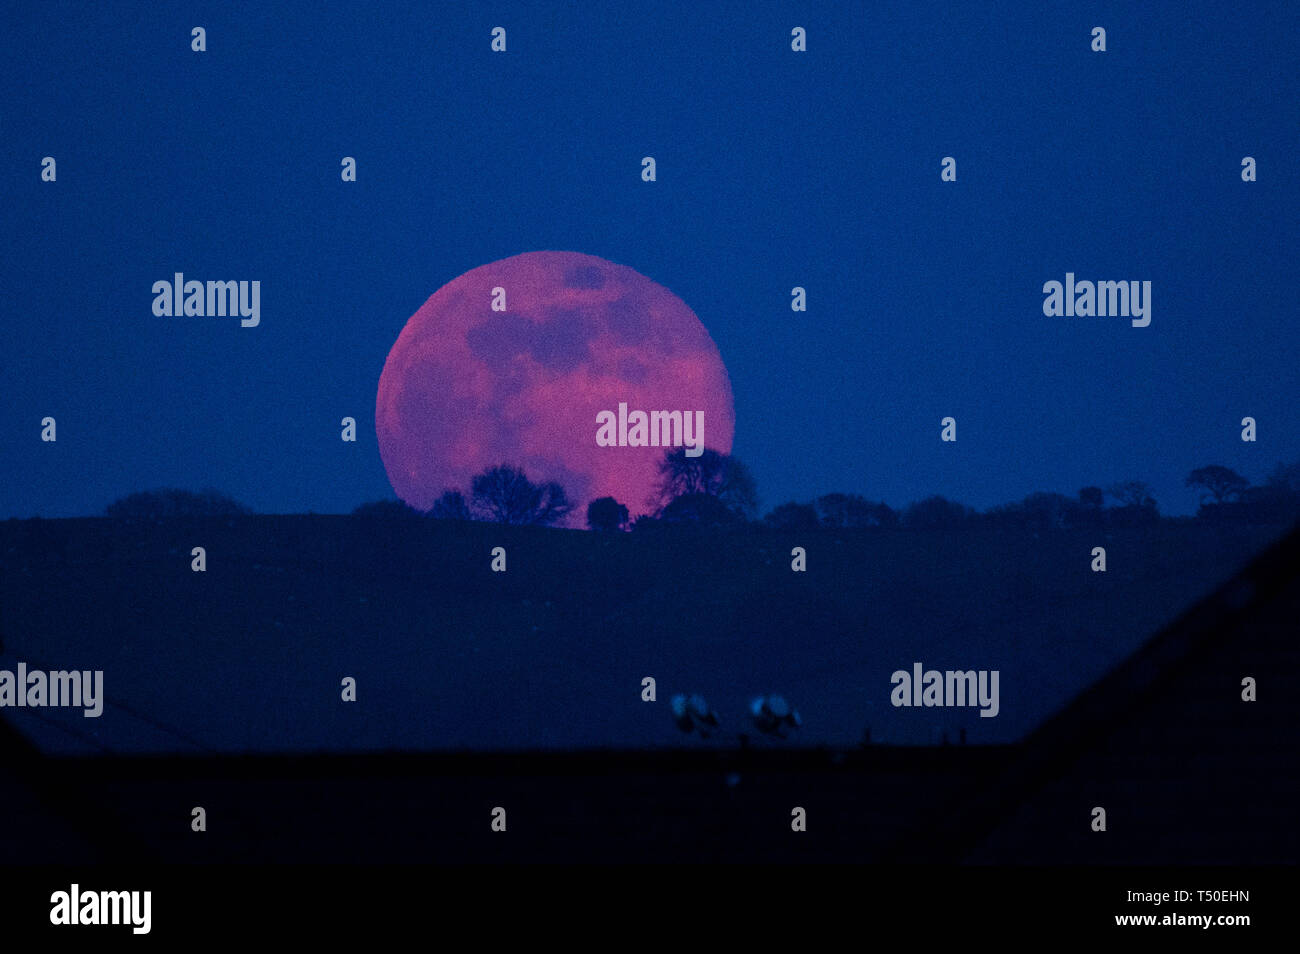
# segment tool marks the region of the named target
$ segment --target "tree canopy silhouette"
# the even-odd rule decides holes
[[[935,495],[909,505],[904,511],[902,517],[903,525],[912,528],[927,528],[950,527],[968,522],[976,514],[973,509],[960,503],[949,500],[939,495]]]
[[[619,503],[615,498],[609,496],[592,500],[589,504],[587,510],[587,521],[589,528],[596,531],[609,532],[617,531],[626,528],[629,517],[629,512],[627,507]]]
[[[1140,480],[1128,480],[1114,484],[1105,492],[1116,501],[1116,506],[1106,512],[1106,523],[1111,526],[1147,526],[1159,521],[1160,517],[1157,503],[1150,485]]]
[[[787,502],[776,507],[763,518],[763,524],[774,529],[793,530],[812,529],[820,526],[817,510],[812,504],[803,504],[795,502]]]
[[[504,464],[489,468],[472,479],[472,509],[477,516],[488,521],[513,525],[553,525],[569,514],[573,507],[561,485],[555,482],[533,484],[521,469]]]
[[[685,447],[667,450],[659,465],[659,482],[656,495],[649,503],[662,511],[676,499],[689,494],[702,494],[715,497],[745,520],[751,520],[756,517],[759,505],[756,484],[747,467],[736,458],[707,448],[697,457],[687,456]]]
[[[1078,492],[1078,498],[1079,502],[1086,510],[1094,512],[1099,511],[1104,507],[1105,496],[1104,492],[1100,487],[1094,486],[1088,486],[1081,488]]]
[[[1116,500],[1118,508],[1132,508],[1155,509],[1157,505],[1150,485],[1140,480],[1127,480],[1112,485],[1106,492],[1110,496]]]
[[[992,508],[984,515],[986,522],[997,525],[1018,526],[1037,531],[1073,528],[1089,524],[1091,518],[1095,518],[1095,512],[1083,503],[1065,495],[1051,492],[1037,492],[1027,495],[1022,501]]]
[[[874,503],[857,494],[831,493],[817,498],[814,504],[821,525],[834,528],[853,528],[873,526],[896,526],[899,522],[899,517],[894,510],[882,502]]]
[[[1239,478],[1245,485],[1237,482],[1238,475],[1227,468],[1222,468],[1222,474],[1217,467],[1202,468],[1189,475],[1188,482],[1205,489],[1207,495],[1215,499],[1206,500],[1203,494],[1197,517],[1215,521],[1231,521],[1251,523],[1289,523],[1300,519],[1300,461],[1289,465],[1277,465],[1262,485],[1250,486],[1244,477]]]

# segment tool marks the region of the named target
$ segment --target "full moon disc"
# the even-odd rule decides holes
[[[576,505],[570,524],[583,525],[588,501],[611,495],[636,515],[654,510],[659,465],[666,447],[597,445],[597,414],[621,411],[702,413],[704,447],[730,453],[734,429],[734,407],[729,378],[716,346],[696,314],[672,292],[628,267],[576,252],[541,251],[522,254],[475,268],[438,289],[407,322],[387,358],[378,384],[376,430],[384,467],[397,496],[418,510],[427,510],[445,490],[458,489],[469,497],[473,475],[500,463],[522,468],[532,482],[558,481]]]

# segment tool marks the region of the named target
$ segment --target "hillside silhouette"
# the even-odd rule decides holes
[[[136,522],[96,518],[0,522],[2,664],[104,670],[105,714],[88,720],[77,710],[6,709],[5,718],[43,750],[55,752],[324,752],[678,747],[754,745],[856,745],[868,731],[874,743],[929,744],[965,735],[971,745],[1017,741],[1285,531],[1285,526],[1186,520],[1131,527],[1033,531],[974,522],[960,527],[772,530],[749,524],[723,532],[686,525],[661,525],[655,532],[607,533],[364,515],[233,515]],[[919,661],[928,667],[1001,670],[1001,713],[987,720],[972,709],[895,709],[889,703],[890,673]],[[757,739],[746,716],[753,697],[780,692],[802,715],[804,725],[783,743]],[[675,693],[701,693],[719,715],[720,730],[708,743],[677,731],[668,710]],[[1109,551],[1107,573],[1089,571],[1090,551],[1099,544]],[[357,679],[358,702],[340,702],[340,680]],[[806,549],[808,572],[791,572],[791,549]],[[641,679],[657,679],[657,702],[641,701]],[[506,548],[507,572],[489,569],[494,547]],[[194,546],[206,548],[206,572],[190,570]]]

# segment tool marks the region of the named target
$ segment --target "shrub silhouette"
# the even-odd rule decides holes
[[[1081,506],[1087,510],[1092,511],[1100,511],[1104,506],[1105,495],[1103,490],[1099,487],[1093,486],[1087,486],[1079,490],[1078,495],[1078,499]]]
[[[587,521],[589,528],[596,531],[609,532],[621,530],[627,527],[629,516],[628,508],[618,502],[615,498],[608,496],[593,500],[589,504],[587,510]]]
[[[211,489],[206,489],[198,493],[172,488],[135,492],[119,499],[106,508],[105,515],[111,518],[130,520],[157,520],[176,517],[217,516],[245,515],[252,513],[251,509],[229,497]]]
[[[470,506],[463,494],[458,490],[451,489],[444,491],[431,507],[429,514],[432,518],[442,520],[472,520],[473,516]]]
[[[764,525],[775,529],[796,530],[816,528],[821,525],[814,505],[789,502],[775,508],[763,518]]]
[[[1107,512],[1107,523],[1112,526],[1122,527],[1129,526],[1143,526],[1158,522],[1160,518],[1157,503],[1148,484],[1138,480],[1128,480],[1113,485],[1107,490],[1107,494],[1117,501],[1117,505]]]
[[[659,522],[666,525],[683,524],[695,524],[708,527],[723,527],[744,525],[745,517],[719,497],[705,493],[688,493],[678,497],[664,508],[659,518]]]
[[[882,502],[874,503],[857,494],[831,493],[820,497],[813,503],[821,525],[836,528],[853,528],[873,526],[894,526],[898,524],[899,518],[896,512]]]
[[[1038,531],[1074,528],[1087,524],[1089,512],[1082,503],[1059,493],[1037,492],[1029,495],[1020,502],[1000,506],[990,509],[984,516],[985,521],[994,525],[1013,526]]]

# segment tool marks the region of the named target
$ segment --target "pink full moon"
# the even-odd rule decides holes
[[[576,505],[569,524],[583,525],[588,502],[611,495],[636,515],[651,511],[663,447],[597,446],[598,412],[662,411],[703,412],[703,445],[729,454],[734,432],[734,405],[729,379],[716,345],[695,313],[672,292],[628,267],[577,252],[539,251],[517,255],[473,269],[440,288],[409,319],[387,357],[378,386],[375,425],[382,459],[395,493],[411,507],[426,511],[445,490],[458,489],[469,499],[472,476],[502,462],[523,469],[532,482],[558,481]]]

